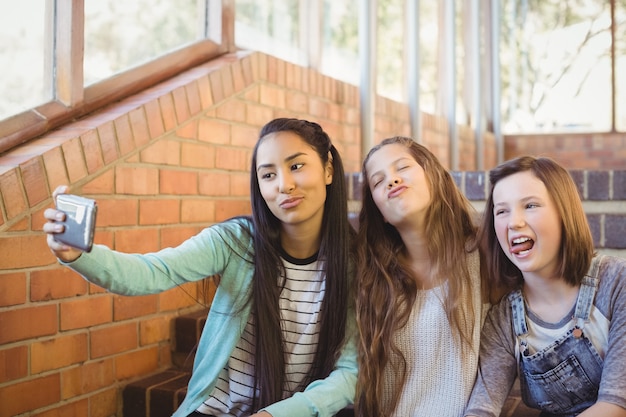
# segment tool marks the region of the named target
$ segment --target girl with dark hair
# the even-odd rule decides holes
[[[387,138],[370,150],[363,164],[363,197],[357,239],[357,322],[360,335],[359,354],[359,371],[355,405],[356,415],[361,417],[418,416],[461,417],[476,377],[481,326],[488,303],[483,301],[479,254],[473,247],[475,238],[474,213],[473,207],[460,191],[449,173],[429,150],[409,137]]]
[[[505,162],[490,172],[490,190],[479,235],[485,249],[489,280],[509,295],[490,310],[484,326],[480,352],[480,371],[465,416],[498,416],[515,380],[519,376],[522,399],[529,408],[541,410],[541,417],[599,416],[604,417],[626,416],[626,280],[626,260],[615,257],[595,254],[592,236],[576,186],[568,172],[552,159],[524,156]]]
[[[202,280],[208,276],[219,275],[218,286],[198,347],[186,398],[173,416],[331,416],[353,402],[357,370],[354,340],[353,309],[350,305],[349,284],[353,231],[348,220],[347,195],[341,158],[328,136],[318,124],[302,120],[281,118],[271,121],[263,127],[253,152],[251,170],[251,192],[252,216],[235,218],[205,229],[179,246],[144,255],[119,253],[97,244],[89,254],[55,241],[55,234],[63,231],[64,213],[50,208],[43,214],[48,221],[44,226],[49,247],[59,260],[92,282],[117,294],[132,295],[156,293],[186,282]],[[53,197],[66,191],[68,187],[59,187]]]

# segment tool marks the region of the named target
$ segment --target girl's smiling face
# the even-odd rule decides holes
[[[501,179],[493,188],[493,204],[494,227],[500,246],[506,255],[522,272],[525,278],[532,274],[544,278],[560,278],[555,276],[559,264],[562,230],[562,221],[553,200],[549,194],[544,183],[540,180],[530,171],[522,171]]]

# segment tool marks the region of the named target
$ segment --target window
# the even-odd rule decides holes
[[[29,109],[52,99],[52,87],[50,82],[46,82],[46,75],[49,71],[45,50],[51,46],[45,44],[46,18],[46,2],[41,0],[24,0],[17,2],[5,3],[0,19],[0,120],[19,112]]]
[[[304,42],[306,33],[305,29],[308,22],[301,12],[301,7],[305,7],[305,2],[297,0],[236,0],[235,19],[236,42],[238,47],[263,52],[300,65],[308,65],[308,49]]]
[[[561,131],[608,131],[612,129],[612,119],[611,45],[612,41],[610,3],[605,0],[548,0],[536,1],[528,0],[516,1],[508,0],[504,2],[501,47],[503,132],[508,133],[536,133]]]
[[[110,77],[118,73],[149,61],[157,57],[198,40],[204,37],[203,21],[198,19],[198,0],[179,0],[175,2],[156,2],[152,0],[126,0],[122,2],[115,0],[85,0],[85,21],[84,84],[89,85]]]
[[[222,19],[227,19],[233,15],[229,1],[215,0],[182,0],[174,2],[157,2],[146,0],[127,0],[123,2],[112,0],[22,0],[18,2],[4,2],[0,22],[0,60],[0,154],[61,124],[106,104],[142,90],[177,73],[228,51],[233,43],[232,35],[222,32],[222,28],[232,27],[232,24],[222,24]]]
[[[614,101],[616,106],[616,127],[618,131],[626,131],[626,1],[621,1],[616,3],[615,16],[615,34],[614,38],[615,44],[615,70],[616,84]]]

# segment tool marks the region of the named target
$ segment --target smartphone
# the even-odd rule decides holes
[[[82,250],[86,252],[90,252],[92,248],[95,229],[97,206],[95,200],[70,194],[59,194],[56,199],[56,209],[62,211],[67,215],[63,223],[65,227],[64,232],[55,235],[55,240],[68,245]]]

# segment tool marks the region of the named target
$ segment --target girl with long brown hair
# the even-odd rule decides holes
[[[360,334],[356,413],[359,417],[421,416],[458,417],[462,414],[476,377],[480,331],[485,309],[478,251],[473,249],[475,236],[474,209],[457,187],[452,177],[430,151],[409,137],[387,138],[370,150],[363,164],[363,196],[357,240],[358,268],[357,322]]]

